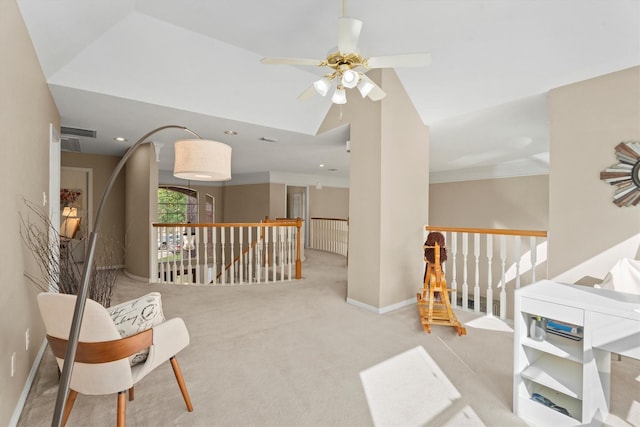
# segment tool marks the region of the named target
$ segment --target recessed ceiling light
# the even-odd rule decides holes
[[[236,131],[230,130],[226,130],[223,132],[227,135],[236,135],[239,133]]]
[[[320,168],[324,168],[325,165],[324,164],[320,164],[319,166]]]
[[[126,138],[122,137],[114,137],[113,139],[118,142],[126,142],[127,140]]]

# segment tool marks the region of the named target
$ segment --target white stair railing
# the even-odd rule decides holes
[[[424,230],[441,232],[445,237],[447,253],[445,275],[451,294],[451,303],[458,308],[498,316],[502,319],[512,318],[513,304],[513,290],[534,282],[540,277],[546,278],[546,255],[547,231],[485,229],[427,226]],[[458,289],[457,277],[462,277],[462,289]],[[473,283],[473,294],[469,294],[469,283]],[[498,299],[494,301],[494,292],[499,288]],[[500,263],[494,263],[493,259],[499,257]],[[493,277],[500,277],[499,281],[495,284]],[[469,253],[473,253],[473,260],[468,259]],[[471,243],[473,248],[468,248]],[[458,262],[462,257],[462,263]]]
[[[160,283],[230,285],[271,282],[300,279],[302,274],[300,253],[302,221],[300,219],[271,221],[267,219],[260,223],[182,224],[152,224],[153,238],[158,241],[157,262],[151,262],[152,278],[156,277]]]
[[[348,219],[310,217],[309,231],[310,235],[309,248],[339,254],[344,256],[348,256]]]

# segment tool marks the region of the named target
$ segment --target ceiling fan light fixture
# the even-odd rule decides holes
[[[360,78],[358,73],[352,70],[346,70],[346,71],[342,73],[342,77],[341,81],[342,85],[346,88],[355,88],[358,83]]]
[[[335,104],[345,104],[347,103],[346,96],[346,92],[343,86],[338,86],[335,91],[332,97],[332,102]]]
[[[313,85],[315,89],[320,95],[325,96],[326,96],[331,85],[331,81],[328,77],[324,77],[314,82]]]
[[[365,79],[360,79],[359,84],[358,82],[357,87],[362,97],[365,98],[371,91],[374,87],[373,83]]]

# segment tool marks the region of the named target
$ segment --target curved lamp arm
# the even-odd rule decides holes
[[[91,272],[94,261],[95,248],[103,210],[105,203],[117,177],[128,160],[138,147],[149,142],[147,138],[164,129],[173,128],[185,130],[198,138],[202,139],[198,134],[183,126],[175,125],[165,125],[149,132],[139,139],[125,154],[121,159],[114,170],[107,184],[98,207],[93,230],[90,232],[88,249],[75,306],[62,373],[60,381],[52,423],[52,427],[61,427],[63,411],[69,392],[71,376],[79,339],[79,334],[87,296]]]

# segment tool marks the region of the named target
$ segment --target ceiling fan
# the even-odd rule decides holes
[[[336,104],[346,104],[346,89],[357,87],[363,98],[368,97],[375,102],[385,98],[386,93],[359,69],[365,69],[404,67],[425,67],[431,64],[431,55],[427,53],[401,54],[364,58],[357,52],[356,48],[363,22],[345,15],[346,0],[343,0],[342,16],[338,22],[338,50],[329,54],[325,60],[294,58],[264,58],[260,61],[265,64],[310,65],[325,67],[329,67],[332,71],[315,82],[297,98],[301,100],[307,99],[313,96],[316,92],[323,96],[327,94],[335,82],[335,88],[331,101]]]

